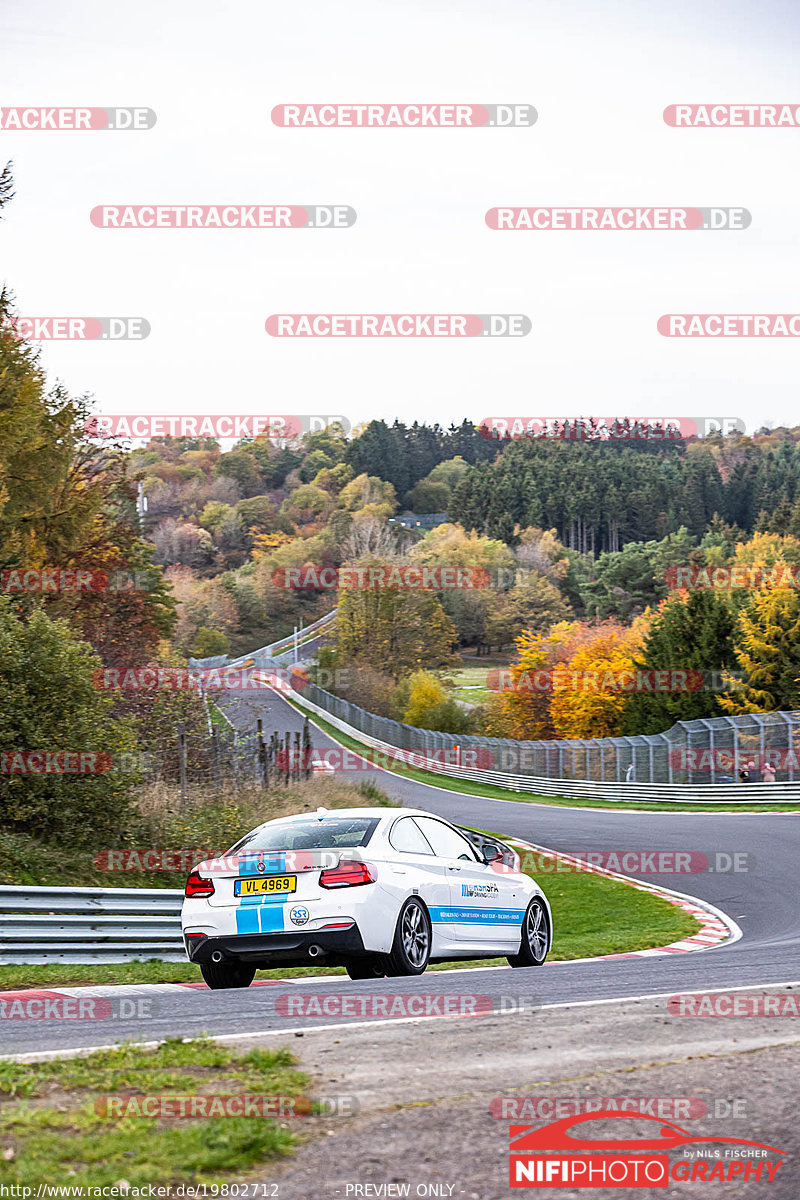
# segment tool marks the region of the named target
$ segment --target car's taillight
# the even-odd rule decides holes
[[[336,867],[323,870],[320,876],[319,883],[322,888],[337,888],[355,886],[373,883],[377,880],[377,870],[371,863],[350,860],[346,860],[339,863]]]
[[[210,896],[214,894],[214,886],[212,880],[204,878],[196,871],[192,871],[187,880],[185,888],[185,896],[189,897]]]

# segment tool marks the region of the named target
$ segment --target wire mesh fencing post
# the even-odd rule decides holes
[[[211,731],[212,753],[212,764],[215,787],[218,793],[222,790],[222,779],[221,760],[218,729],[214,724]]]
[[[294,753],[292,767],[292,777],[294,781],[299,781],[301,776],[300,770],[301,762],[301,735],[300,731],[296,731],[294,735]]]
[[[307,780],[311,775],[311,769],[312,743],[308,717],[304,719],[303,734],[303,754],[304,776]]]
[[[187,781],[187,749],[186,728],[184,723],[180,723],[178,727],[178,746],[179,768],[179,806],[182,811],[186,805],[188,788]]]
[[[265,788],[268,784],[268,773],[267,764],[263,734],[263,723],[261,718],[257,718],[256,758],[257,760],[256,777]]]

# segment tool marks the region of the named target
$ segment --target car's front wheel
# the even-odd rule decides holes
[[[208,962],[200,964],[200,969],[204,980],[210,989],[248,988],[255,977],[256,967],[241,962],[224,960],[219,963]]]
[[[344,965],[351,980],[358,980],[384,977],[386,973],[385,959],[382,955],[367,958],[352,959]]]
[[[509,956],[507,960],[512,967],[542,966],[547,955],[549,944],[549,924],[545,906],[539,898],[534,897],[529,904],[522,927],[520,952],[516,955]]]
[[[425,971],[430,957],[432,940],[431,925],[427,910],[421,901],[414,896],[406,901],[399,915],[391,952],[386,957],[386,974],[391,976],[412,975],[420,975]]]

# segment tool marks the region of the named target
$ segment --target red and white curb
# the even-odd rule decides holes
[[[686,912],[700,922],[701,928],[696,934],[664,946],[633,951],[610,954],[582,960],[564,960],[561,965],[578,961],[597,961],[608,959],[648,957],[695,952],[716,947],[724,943],[731,944],[742,937],[742,930],[735,921],[722,911],[706,901],[659,885],[647,883],[629,876],[592,864],[568,854],[517,839],[506,839],[511,846],[527,851],[534,851],[548,857],[565,862],[581,871],[596,874],[625,883],[635,889],[658,896]]]

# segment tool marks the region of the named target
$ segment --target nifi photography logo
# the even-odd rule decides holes
[[[773,1182],[783,1162],[783,1151],[763,1143],[732,1137],[695,1135],[658,1117],[611,1110],[569,1116],[541,1127],[513,1124],[509,1126],[510,1150],[509,1185],[513,1188],[668,1188],[670,1181],[706,1184],[718,1182]],[[630,1138],[589,1137],[582,1127],[593,1123],[634,1119],[645,1123],[642,1136]],[[669,1151],[681,1151],[683,1155],[670,1164]]]

